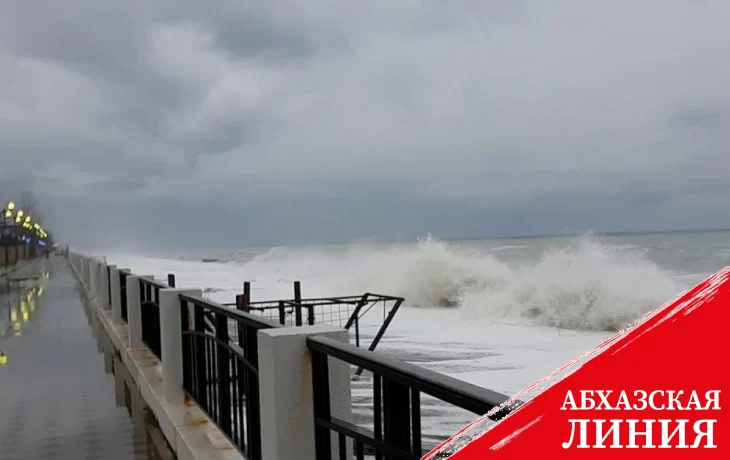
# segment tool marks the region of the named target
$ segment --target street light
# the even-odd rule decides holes
[[[8,203],[5,210],[3,210],[5,213],[5,218],[11,218],[14,210],[15,210],[15,203],[11,201],[11,202]]]
[[[0,232],[0,238],[4,240],[0,246],[0,248],[4,247],[6,264],[9,259],[9,244],[8,239],[15,239],[27,244],[35,243],[36,245],[45,247],[47,241],[43,241],[50,236],[38,222],[34,222],[31,216],[21,209],[17,208],[15,203],[11,201],[6,205],[5,209],[0,210],[0,227],[2,227],[2,232]],[[8,231],[8,227],[13,227],[13,231]],[[16,255],[18,249],[16,242]]]
[[[7,224],[7,219],[12,219],[13,215],[13,211],[15,210],[16,206],[14,202],[10,201],[3,210],[0,211],[0,216],[4,216],[0,222],[2,225],[2,230],[0,230],[0,239],[5,239],[8,225]],[[2,245],[5,253],[4,265],[8,263],[9,253],[7,244],[4,241]]]

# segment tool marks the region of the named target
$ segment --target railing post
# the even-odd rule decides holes
[[[97,269],[96,295],[98,299],[103,302],[105,298],[104,296],[106,292],[106,286],[105,284],[107,267],[106,262],[99,262]]]
[[[162,366],[166,397],[168,401],[182,403],[184,399],[183,378],[183,360],[181,306],[179,295],[184,294],[191,296],[201,297],[203,292],[199,289],[192,290],[170,289],[160,289],[159,293],[160,323]]]
[[[129,337],[129,346],[132,351],[143,347],[142,336],[142,327],[141,310],[139,277],[131,275],[126,277],[127,317]]]
[[[88,288],[89,282],[89,265],[90,261],[87,257],[83,256],[82,257],[82,275],[83,283],[85,288]]]
[[[93,272],[92,274],[93,278],[92,285],[92,289],[94,293],[94,298],[99,299],[101,295],[100,283],[101,277],[101,262],[97,260],[94,260],[93,265]]]
[[[349,343],[349,333],[345,330],[326,325],[316,325],[290,328],[262,329],[258,333],[260,406],[262,446],[262,458],[282,460],[316,460],[311,356],[306,344],[306,337],[312,335],[321,335]],[[331,415],[343,420],[351,422],[350,365],[338,360],[331,360],[329,371]],[[333,443],[333,458],[339,458],[339,445]],[[353,447],[348,443],[348,452]]]
[[[121,324],[121,298],[119,278],[119,269],[114,265],[110,270],[109,274],[110,278],[111,300],[111,304],[112,320],[113,324]]]
[[[112,301],[110,304],[108,301],[108,297],[102,300],[101,304],[103,309],[112,311],[112,318],[114,318],[113,313],[113,307],[114,291],[115,289],[113,283],[114,275],[114,271],[118,269],[116,265],[108,265],[108,276],[111,278],[107,284]]]
[[[110,288],[109,283],[109,276],[108,267],[112,267],[114,266],[109,266],[105,263],[102,263],[100,269],[100,291],[99,298],[101,305],[102,309],[109,310],[111,307],[109,303]]]
[[[120,271],[125,269],[115,267],[110,270],[111,281],[110,285],[111,291],[111,300],[112,322],[115,324],[123,324],[121,298]]]
[[[87,258],[87,282],[86,282],[89,293],[93,296],[92,276],[93,270],[94,260],[91,258]]]
[[[96,299],[98,296],[97,287],[96,283],[98,278],[98,262],[92,258],[89,261],[89,282],[88,286],[89,290],[89,295],[92,299]]]
[[[103,262],[99,260],[95,260],[94,265],[94,271],[93,275],[94,279],[93,284],[93,290],[95,294],[96,299],[102,299],[102,282],[103,276],[102,272]]]

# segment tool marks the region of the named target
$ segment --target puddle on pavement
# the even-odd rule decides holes
[[[0,366],[6,365],[9,359],[3,347],[14,338],[25,334],[31,331],[38,313],[39,302],[45,293],[45,287],[35,281],[39,279],[45,280],[49,278],[49,272],[43,272],[30,278],[30,283],[26,280],[9,282],[4,279],[0,291]]]
[[[151,411],[147,406],[134,383],[128,370],[121,357],[114,347],[109,336],[99,322],[97,317],[89,311],[89,306],[85,304],[84,309],[90,326],[97,341],[97,350],[104,356],[104,368],[105,372],[113,375],[115,382],[115,395],[108,395],[115,398],[116,407],[125,408],[133,424],[134,460],[172,460],[176,458],[168,444]]]

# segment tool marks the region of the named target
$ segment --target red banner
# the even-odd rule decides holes
[[[730,459],[730,402],[724,400],[730,380],[726,373],[730,348],[730,267],[722,270],[670,303],[650,313],[632,326],[514,397],[514,401],[523,402],[507,417],[496,423],[490,421],[487,414],[423,458],[428,460],[525,459],[531,458],[570,459]]]

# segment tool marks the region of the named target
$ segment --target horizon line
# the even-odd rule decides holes
[[[465,241],[488,240],[526,239],[549,238],[565,238],[587,236],[627,236],[638,235],[694,233],[710,233],[729,232],[730,228],[706,228],[702,229],[681,229],[659,230],[630,230],[603,232],[587,230],[561,233],[527,234],[488,236],[475,236],[441,237],[434,235],[437,240],[446,242]],[[274,243],[248,244],[237,246],[222,246],[218,247],[190,246],[186,249],[192,250],[260,248],[265,247],[287,247],[345,245],[358,244],[358,240],[343,241],[316,242],[306,243]],[[411,243],[432,233],[427,231],[426,235],[413,238],[379,239],[373,239],[362,242],[383,244],[392,243]],[[182,248],[161,249],[163,252]]]

